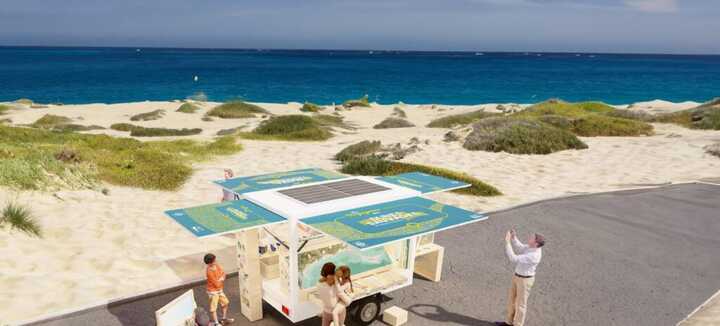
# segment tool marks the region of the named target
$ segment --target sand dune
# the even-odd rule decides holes
[[[575,193],[603,191],[670,182],[681,182],[720,176],[720,160],[706,153],[702,147],[720,140],[720,132],[691,130],[671,125],[655,124],[657,135],[649,137],[609,137],[581,138],[591,148],[580,151],[565,151],[543,156],[466,151],[457,143],[443,143],[443,135],[447,130],[421,127],[436,117],[486,108],[493,111],[495,104],[477,106],[404,106],[408,120],[420,127],[396,129],[372,129],[373,125],[392,115],[393,105],[342,111],[347,120],[360,126],[354,133],[339,135],[325,142],[296,143],[243,140],[244,150],[238,154],[195,165],[196,173],[178,192],[149,191],[112,186],[107,196],[95,191],[21,192],[0,188],[0,203],[15,199],[31,208],[44,230],[44,239],[35,239],[16,232],[0,231],[0,322],[14,322],[176,284],[203,276],[200,256],[208,251],[221,253],[220,261],[230,270],[233,264],[233,238],[226,237],[199,241],[162,214],[164,210],[218,201],[221,191],[209,181],[222,177],[223,168],[233,168],[238,176],[311,167],[334,169],[338,167],[331,157],[347,145],[364,140],[381,140],[385,143],[406,142],[413,137],[430,140],[423,151],[407,156],[404,161],[433,165],[466,172],[499,188],[506,195],[497,197],[470,197],[449,193],[433,195],[434,199],[468,209],[487,211],[536,200]],[[24,109],[10,112],[9,117],[17,124],[31,123],[47,113],[71,117],[79,124],[108,126],[117,122],[128,122],[131,115],[158,109],[168,110],[166,116],[158,120],[136,123],[143,126],[177,128],[203,128],[203,133],[192,138],[211,139],[218,130],[247,125],[249,129],[262,119],[216,119],[210,122],[201,121],[202,113],[189,114],[174,112],[181,103],[167,102],[141,102],[111,105],[100,104],[53,106],[46,109]],[[300,104],[260,104],[275,114],[297,113]],[[99,130],[114,135],[127,135],[113,130]],[[202,106],[209,109],[213,102]],[[666,137],[672,133],[681,137]]]

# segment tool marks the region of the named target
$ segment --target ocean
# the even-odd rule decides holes
[[[505,53],[306,50],[238,50],[216,49],[107,48],[0,47],[0,101],[10,101],[27,97],[39,103],[110,103],[182,99],[201,93],[211,100],[243,99],[248,101],[281,103],[310,101],[321,104],[337,103],[368,94],[371,100],[386,104],[399,102],[410,103],[474,104],[500,102],[531,103],[557,97],[569,101],[596,100],[614,104],[623,104],[656,99],[675,101],[705,101],[720,96],[720,56],[577,53]]]

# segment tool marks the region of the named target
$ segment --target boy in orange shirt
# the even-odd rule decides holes
[[[209,253],[204,256],[204,261],[206,265],[207,291],[209,298],[211,316],[213,324],[227,325],[233,323],[235,319],[227,318],[227,313],[229,305],[229,301],[223,290],[225,278],[225,274],[221,266],[216,263],[216,256],[211,253]],[[223,317],[218,324],[217,307],[219,303],[222,308],[222,315]]]

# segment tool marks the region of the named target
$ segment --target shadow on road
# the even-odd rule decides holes
[[[446,323],[447,322],[453,322],[461,325],[484,326],[493,326],[496,324],[490,321],[482,320],[469,316],[464,315],[447,311],[442,307],[436,305],[426,304],[416,304],[409,307],[407,310],[418,316],[434,321]],[[429,312],[425,310],[435,310]]]

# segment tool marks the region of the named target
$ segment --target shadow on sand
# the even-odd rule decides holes
[[[494,322],[487,321],[464,315],[447,311],[442,307],[436,305],[424,304],[416,304],[409,307],[407,310],[418,316],[429,320],[446,323],[450,322],[462,325],[483,326],[495,326]]]

